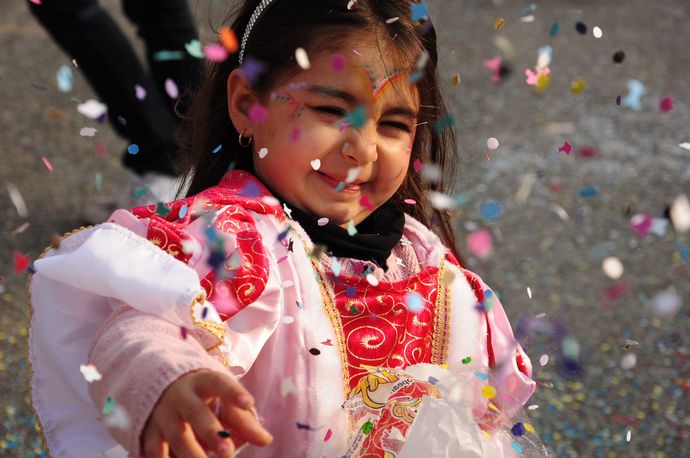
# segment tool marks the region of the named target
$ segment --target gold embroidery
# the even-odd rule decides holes
[[[194,307],[198,304],[202,304],[206,301],[206,297],[205,293],[199,293],[193,300],[189,307],[190,314],[193,324],[204,329],[213,335],[219,341],[215,344],[205,350],[209,352],[217,348],[224,343],[225,337],[225,325],[222,321],[221,323],[205,320],[197,320],[194,314]]]
[[[434,326],[431,361],[432,364],[441,364],[445,362],[447,357],[447,350],[450,332],[448,328],[448,321],[450,294],[445,283],[446,265],[445,260],[441,260],[437,276],[437,282],[438,288],[435,306],[434,321]]]

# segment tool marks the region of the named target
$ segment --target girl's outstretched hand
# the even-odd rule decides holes
[[[217,371],[201,370],[186,374],[168,386],[154,408],[144,428],[141,438],[141,448],[145,458],[204,458],[208,456],[231,457],[235,451],[235,441],[246,441],[256,445],[265,446],[272,442],[272,437],[262,426],[253,412],[253,398],[241,384],[227,375]],[[230,427],[233,432],[228,434]],[[220,401],[220,408],[216,407]]]

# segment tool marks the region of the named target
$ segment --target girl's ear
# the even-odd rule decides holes
[[[227,80],[227,100],[229,116],[237,132],[243,133],[244,137],[249,137],[253,135],[253,124],[248,114],[251,106],[258,101],[258,97],[256,96],[247,80],[240,69],[235,69],[230,74]]]

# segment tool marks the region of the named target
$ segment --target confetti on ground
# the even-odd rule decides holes
[[[598,188],[595,186],[587,186],[580,189],[579,192],[580,197],[586,198],[598,196],[599,192]]]
[[[586,83],[584,79],[582,78],[578,78],[572,82],[570,86],[571,90],[571,91],[574,95],[578,95],[584,91],[586,87]]]
[[[579,20],[576,24],[576,31],[582,35],[585,35],[587,32],[587,26],[584,22],[580,21]]]
[[[72,71],[70,67],[66,65],[62,65],[58,70],[56,74],[57,83],[58,89],[62,92],[68,92],[72,90],[74,81],[73,75]]]
[[[558,21],[554,21],[551,26],[550,28],[549,35],[552,39],[553,38],[558,34],[560,26]]]
[[[480,216],[484,219],[492,221],[501,218],[503,212],[503,208],[501,204],[494,200],[487,200],[480,204],[479,210]]]
[[[678,312],[682,304],[682,301],[680,297],[673,287],[672,287],[665,291],[662,291],[654,295],[652,299],[651,298],[652,309],[655,314],[662,317],[675,316]]]
[[[102,116],[107,112],[107,106],[102,103],[92,99],[90,99],[85,102],[77,105],[77,111],[83,115],[91,119],[97,119]]]
[[[690,231],[690,201],[686,195],[679,195],[674,200],[669,211],[669,215],[675,230],[680,233],[684,233]]]
[[[54,170],[52,163],[51,163],[47,157],[43,156],[41,157],[42,161],[49,172],[53,172]]]
[[[637,111],[641,110],[641,97],[645,94],[646,90],[642,82],[633,79],[628,81],[628,94],[624,97],[623,101],[623,105]]]
[[[624,267],[622,263],[618,258],[614,257],[608,257],[603,260],[602,264],[602,268],[606,276],[614,280],[619,280],[622,276],[624,271]]]
[[[621,360],[620,365],[622,369],[627,370],[633,369],[636,366],[637,362],[637,357],[635,353],[628,353],[622,356]]]
[[[19,217],[24,218],[28,216],[28,209],[24,199],[18,188],[12,183],[7,183],[6,186],[9,196],[16,210]]]
[[[602,29],[600,27],[596,26],[592,29],[593,36],[598,39],[602,37],[603,35]]]
[[[491,232],[486,229],[480,229],[471,233],[468,237],[467,244],[469,252],[480,259],[485,259],[491,256],[493,249],[493,244]]]
[[[674,107],[674,99],[673,97],[669,95],[670,96],[665,96],[660,102],[659,106],[660,110],[664,113],[669,113],[673,111]]]
[[[496,30],[500,30],[505,26],[505,22],[506,22],[504,18],[499,18],[495,20],[494,25],[494,26]]]
[[[21,273],[25,271],[28,267],[31,262],[31,258],[28,256],[20,252],[15,250],[13,253],[14,273]]]
[[[82,129],[81,127],[79,134],[80,136],[91,137],[95,136],[97,129],[92,127],[83,127]]]
[[[564,141],[563,145],[560,148],[559,146],[558,152],[563,152],[567,154],[570,154],[572,150],[572,146],[568,141]]]
[[[497,139],[492,137],[488,139],[487,140],[486,145],[487,143],[487,148],[491,150],[495,150],[499,147],[499,143]]]
[[[454,87],[458,87],[461,83],[461,79],[460,74],[454,74],[451,79],[451,83],[453,86]]]
[[[613,62],[618,64],[623,62],[625,58],[625,53],[623,50],[619,50],[615,52],[612,57]]]

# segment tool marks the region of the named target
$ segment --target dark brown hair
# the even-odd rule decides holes
[[[422,51],[429,54],[428,61],[416,83],[420,98],[420,111],[408,175],[392,199],[409,214],[437,233],[460,262],[464,264],[455,242],[453,226],[449,212],[431,208],[425,196],[425,191],[449,192],[455,177],[457,150],[454,132],[451,128],[436,130],[434,125],[448,115],[443,100],[437,74],[436,33],[430,21],[411,21],[411,0],[364,0],[348,11],[348,0],[273,0],[251,30],[244,56],[258,60],[266,67],[252,87],[263,99],[273,87],[299,70],[294,58],[295,49],[302,47],[312,54],[337,46],[342,38],[356,34],[367,36],[376,33],[386,38],[409,68],[413,68]],[[251,155],[237,143],[238,134],[228,116],[226,81],[231,71],[239,66],[238,52],[223,62],[207,64],[205,78],[184,118],[180,134],[180,143],[186,154],[187,161],[183,169],[184,182],[191,182],[187,194],[191,196],[218,183],[232,165],[251,170]],[[260,0],[246,0],[225,19],[225,25],[235,16],[231,26],[240,41],[250,18]],[[440,178],[433,182],[424,182],[411,166],[417,158],[423,162],[436,164],[441,170]],[[403,199],[415,199],[416,205],[405,205]],[[211,152],[222,143],[222,150],[215,155]]]

